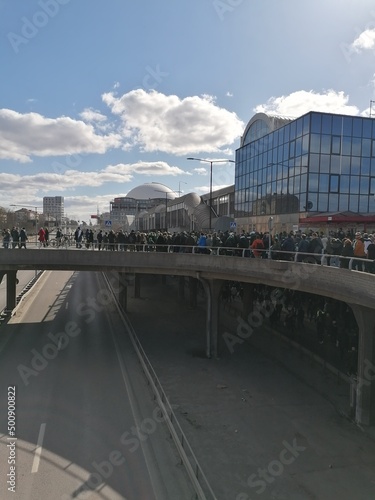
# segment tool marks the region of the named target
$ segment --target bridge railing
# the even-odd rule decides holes
[[[312,253],[271,249],[257,249],[233,247],[219,247],[209,246],[203,247],[196,245],[173,245],[168,243],[160,244],[153,243],[117,244],[119,243],[111,244],[102,244],[101,251],[138,252],[152,252],[194,254],[210,255],[217,257],[226,257],[257,258],[296,262],[300,262],[367,272],[375,274],[375,262],[366,258],[348,257],[342,255],[338,255],[319,253]],[[98,250],[97,243],[87,245],[83,241],[80,248],[76,248],[76,244],[73,239],[58,246],[53,239],[48,246],[44,246],[39,242],[35,242],[27,243],[27,248],[37,248],[62,251],[67,250]],[[1,247],[0,248],[6,250],[24,250],[11,245],[7,248]]]

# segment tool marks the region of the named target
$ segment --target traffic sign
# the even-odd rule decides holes
[[[235,222],[230,222],[230,228],[231,230],[235,230],[237,227],[237,223]]]
[[[110,220],[105,220],[105,227],[112,227],[112,221]]]

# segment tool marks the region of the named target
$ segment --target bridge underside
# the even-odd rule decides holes
[[[359,346],[356,409],[356,421],[364,425],[375,425],[375,288],[374,284],[375,276],[360,272],[317,265],[271,260],[173,253],[143,252],[103,252],[60,250],[24,250],[0,251],[0,277],[7,273],[7,310],[13,310],[16,305],[16,270],[63,270],[115,272],[123,282],[130,276],[145,274],[154,274],[184,276],[201,280],[206,292],[207,302],[206,337],[206,353],[208,357],[217,356],[219,348],[219,300],[221,286],[224,280],[268,285],[272,287],[292,289],[332,298],[349,304],[353,309],[359,328]],[[120,301],[126,306],[126,292],[124,289],[119,296]],[[139,294],[139,280],[135,279],[137,284]],[[191,284],[197,281],[190,279]]]

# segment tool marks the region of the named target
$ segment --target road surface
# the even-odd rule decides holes
[[[0,481],[0,499],[11,498],[33,500],[68,499],[72,498],[144,500],[191,499],[191,492],[170,441],[159,411],[153,402],[130,343],[124,333],[124,328],[107,293],[100,273],[49,272],[45,273],[35,286],[35,293],[21,304],[15,315],[2,329],[0,339]],[[12,418],[14,401],[16,418],[14,436],[10,435],[14,430]],[[7,421],[7,403],[10,408],[10,426]],[[11,490],[13,485],[15,481],[15,495]]]

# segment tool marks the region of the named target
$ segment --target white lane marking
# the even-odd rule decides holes
[[[36,447],[31,473],[39,472],[38,471],[42,450],[42,445],[44,437],[46,425],[46,423],[42,423],[40,429],[37,444],[37,449]]]
[[[68,302],[66,302],[66,304],[65,308],[68,309]]]
[[[62,340],[62,336],[60,336],[58,340],[58,351],[62,350],[61,349]]]

